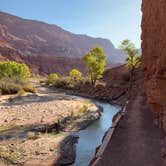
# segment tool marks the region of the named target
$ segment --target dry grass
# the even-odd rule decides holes
[[[0,132],[5,131],[12,129],[14,129],[16,126],[12,124],[13,125],[1,125],[0,128]]]

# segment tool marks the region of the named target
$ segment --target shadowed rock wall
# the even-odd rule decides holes
[[[165,132],[166,134],[166,0],[143,0],[142,9],[143,13],[142,26],[142,38],[143,64],[144,78],[145,88],[148,98],[149,101],[152,106],[153,109],[156,113],[158,117],[163,124]],[[166,153],[163,153],[163,156],[166,157]],[[166,163],[162,164],[166,166]]]
[[[143,13],[142,28],[142,39],[143,63],[144,77],[145,87],[149,101],[152,105],[155,111],[161,111],[165,110],[166,102],[166,1],[164,0],[143,0],[142,9]]]

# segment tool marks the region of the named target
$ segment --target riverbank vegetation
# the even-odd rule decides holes
[[[102,78],[102,76],[105,70],[106,60],[106,55],[104,52],[103,48],[99,46],[95,46],[97,47],[91,49],[88,53],[84,55],[83,60],[82,58],[83,63],[85,63],[87,71],[85,72],[88,74],[84,75],[86,74],[83,75],[83,73],[77,69],[73,69],[69,72],[68,76],[63,77],[59,77],[56,73],[53,73],[46,77],[45,81],[44,81],[47,86],[51,86],[56,88],[67,89],[79,89],[84,86],[88,86],[95,87],[97,80]]]
[[[134,74],[136,69],[140,66],[141,62],[141,56],[139,56],[138,51],[135,47],[133,43],[128,40],[124,40],[121,44],[120,49],[124,51],[127,55],[126,62],[126,69],[120,66],[120,70],[115,68],[115,73],[118,71],[116,75],[114,73],[114,69],[109,69],[105,70],[106,62],[106,55],[102,47],[98,46],[94,47],[87,53],[83,56],[82,61],[85,65],[86,69],[83,73],[74,67],[66,76],[59,75],[58,73],[51,73],[47,76],[43,77],[32,73],[31,75],[29,68],[24,64],[13,62],[1,62],[0,66],[2,69],[0,75],[0,90],[1,94],[11,94],[16,93],[20,96],[25,94],[25,92],[29,92],[34,93],[38,91],[32,86],[34,83],[30,84],[28,80],[37,80],[46,85],[46,87],[52,87],[56,89],[65,91],[69,91],[73,94],[93,97],[104,100],[109,101],[115,100],[123,95],[132,88],[134,80]],[[112,74],[106,74],[110,72]],[[29,78],[33,76],[33,79]]]
[[[54,83],[55,81],[59,79],[59,77],[56,73],[52,73],[47,76],[45,81],[46,85],[50,85]]]
[[[13,94],[17,93],[22,94],[24,93],[24,91],[35,93],[36,92],[35,88],[31,87],[28,81],[31,75],[31,73],[29,67],[25,64],[18,63],[14,61],[8,61],[6,62],[0,62],[0,93],[3,94]]]
[[[74,69],[69,72],[68,76],[61,76],[48,85],[54,88],[60,90],[67,92],[71,94],[80,95],[86,97],[90,97],[99,99],[116,103],[123,105],[130,96],[129,92],[130,92],[135,81],[139,76],[139,72],[141,61],[141,57],[138,52],[133,43],[128,40],[124,40],[121,45],[120,48],[127,56],[126,60],[126,64],[110,69],[105,70],[106,60],[106,56],[102,47],[98,46],[92,49],[86,54],[84,56],[82,60],[86,67],[86,73],[81,73],[78,69]],[[47,77],[45,83],[47,84]]]

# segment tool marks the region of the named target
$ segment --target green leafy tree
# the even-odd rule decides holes
[[[87,70],[88,74],[88,76],[90,79],[93,86],[94,86],[97,80],[97,79],[101,78],[103,73],[105,69],[106,61],[106,54],[104,52],[102,47],[98,46],[95,46],[97,47],[91,49],[89,53],[85,54],[85,57],[84,55],[83,60],[86,65]]]
[[[69,74],[69,75],[73,81],[77,81],[77,80],[81,79],[82,75],[82,73],[80,71],[76,69],[72,69]]]
[[[59,77],[56,73],[52,73],[48,75],[46,79],[46,84],[48,85],[53,83],[60,78]]]
[[[28,78],[29,78],[31,74],[28,66],[24,64],[19,63],[12,61],[8,61],[6,62],[0,62],[0,90],[2,94],[10,94],[17,93],[19,91],[23,90],[23,88],[28,82]]]
[[[15,79],[15,81],[21,84],[23,84],[27,81],[31,74],[28,66],[25,64],[18,63],[14,61],[9,61],[7,62],[0,62],[0,79],[7,78],[11,78]]]
[[[125,61],[126,61],[126,64],[129,69],[130,73],[130,88],[132,87],[134,74],[134,70],[140,66],[142,57],[140,56],[138,51],[135,47],[135,45],[131,42],[129,42],[131,41],[127,39],[123,41],[122,42],[120,46],[120,49],[126,53],[127,55],[127,57]]]

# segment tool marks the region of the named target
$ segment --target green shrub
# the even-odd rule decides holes
[[[72,81],[76,81],[81,79],[82,75],[82,74],[79,70],[75,69],[74,69],[70,71],[69,76],[71,77]]]
[[[27,83],[27,81],[31,74],[29,68],[26,64],[23,64],[12,61],[7,61],[9,62],[0,62],[0,79],[7,78],[12,78],[16,80],[14,81],[18,81],[20,84],[24,84],[26,81]]]
[[[59,76],[55,73],[51,73],[53,74],[48,75],[45,82],[47,86],[48,85],[53,84],[55,81],[59,79]]]
[[[17,93],[23,89],[23,85],[27,84],[29,78],[31,74],[29,69],[27,65],[25,64],[18,63],[13,61],[10,61],[6,62],[0,62],[0,90],[2,94],[15,94]]]

